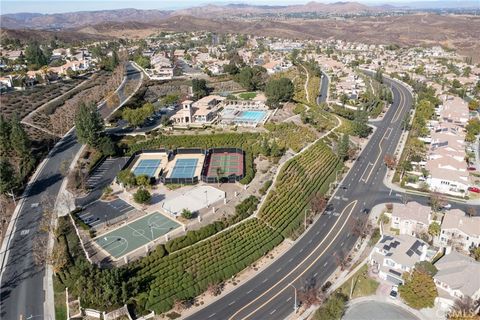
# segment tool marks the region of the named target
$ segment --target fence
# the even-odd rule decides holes
[[[223,148],[212,148],[208,150],[202,171],[201,180],[206,183],[218,183],[219,181],[223,182],[234,183],[239,181],[244,178],[245,166],[245,154],[243,150],[239,148],[231,148],[225,147]],[[243,171],[241,175],[233,174],[226,176],[219,177],[215,175],[216,176],[208,176],[208,168],[209,170],[211,156],[216,153],[233,153],[242,156],[242,165]]]

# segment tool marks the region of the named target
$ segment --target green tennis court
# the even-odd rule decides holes
[[[166,217],[158,212],[154,212],[119,228],[97,237],[94,241],[111,256],[117,259],[133,251],[158,238],[179,227],[180,227],[180,224]]]
[[[218,169],[220,169],[223,174],[234,174],[239,175],[243,174],[243,156],[235,153],[230,153],[227,152],[223,153],[213,153],[211,156],[207,176],[215,176]]]

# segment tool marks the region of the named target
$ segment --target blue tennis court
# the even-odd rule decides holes
[[[198,159],[178,159],[176,162],[174,167],[170,176],[172,178],[193,178],[198,161]]]
[[[159,166],[160,166],[161,160],[157,159],[142,159],[142,161],[141,159],[135,168],[134,167],[133,173],[137,176],[142,175],[146,175],[150,177],[154,177],[156,171]]]

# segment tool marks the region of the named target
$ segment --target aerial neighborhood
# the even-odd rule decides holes
[[[344,320],[363,319],[479,319],[480,311],[480,66],[478,41],[472,38],[480,32],[478,9],[469,4],[384,6],[350,2],[271,5],[217,4],[171,9],[122,9],[102,2],[109,10],[97,10],[98,3],[87,3],[85,11],[59,12],[47,0],[42,13],[25,13],[19,4],[9,3],[1,21],[0,62],[0,255],[1,318],[9,319],[280,319]],[[401,36],[387,28],[384,37],[377,29],[392,23]],[[431,35],[437,30],[450,36],[449,42]]]

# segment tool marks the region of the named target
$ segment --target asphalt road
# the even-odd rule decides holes
[[[410,312],[392,303],[381,302],[377,301],[365,301],[363,302],[359,302],[349,306],[342,320],[382,320],[386,319],[393,320],[420,320]]]
[[[329,84],[329,80],[326,74],[327,73],[322,72],[322,77],[320,83],[320,87],[319,94],[316,99],[317,100],[317,104],[319,104],[323,102],[326,102],[328,93]]]
[[[386,188],[382,182],[387,170],[382,160],[386,153],[393,154],[402,132],[401,123],[412,106],[412,96],[406,88],[393,81],[384,79],[391,86],[395,100],[382,121],[376,123],[377,128],[371,136],[366,148],[343,180],[342,185],[333,196],[328,204],[333,207],[332,212],[322,215],[287,252],[272,264],[249,281],[193,315],[187,319],[284,319],[294,311],[294,292],[308,286],[321,286],[337,267],[338,263],[352,248],[358,238],[356,225],[364,223],[368,217],[362,210],[371,208],[378,203],[391,202],[400,202],[401,198]]]
[[[0,319],[17,320],[22,315],[27,318],[44,319],[44,306],[45,294],[44,287],[45,267],[35,265],[32,250],[33,243],[43,212],[41,205],[43,197],[48,197],[56,200],[63,178],[60,171],[62,161],[67,160],[69,164],[81,146],[76,139],[75,131],[73,130],[58,142],[54,150],[46,161],[44,166],[32,185],[25,197],[17,219],[15,231],[10,238],[7,246],[8,256],[4,261],[0,261],[2,276],[0,286]],[[141,74],[129,64],[127,68],[127,81],[138,80]],[[110,111],[105,104],[99,107],[100,113],[106,116]],[[119,89],[118,95],[121,103],[125,99],[124,86]]]

